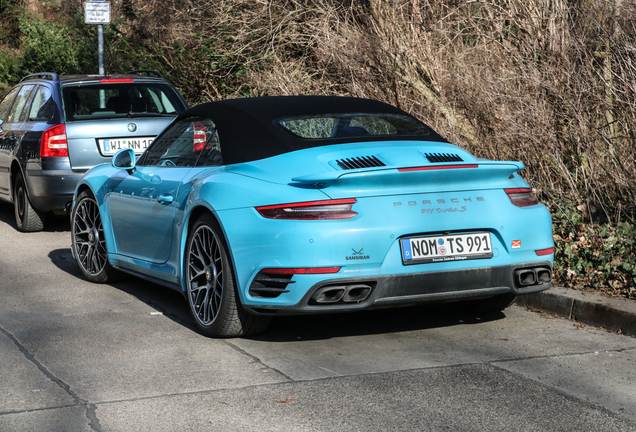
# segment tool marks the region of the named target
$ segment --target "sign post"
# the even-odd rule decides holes
[[[104,76],[104,51],[103,28],[103,24],[110,24],[111,19],[110,6],[110,2],[102,0],[92,0],[84,3],[85,17],[85,24],[98,24],[98,46],[99,68],[99,74]]]

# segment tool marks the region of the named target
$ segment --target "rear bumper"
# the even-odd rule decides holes
[[[326,280],[314,285],[298,303],[290,306],[272,305],[244,306],[252,313],[262,315],[288,315],[320,313],[350,312],[359,310],[385,307],[404,306],[425,303],[445,302],[485,298],[503,294],[522,295],[547,290],[552,286],[550,281],[522,287],[515,276],[515,270],[542,268],[552,271],[552,264],[548,261],[537,262],[502,266],[422,273]],[[331,287],[338,288],[348,286],[367,286],[371,288],[369,295],[363,301],[347,303],[343,302],[316,304],[315,294]]]
[[[26,181],[30,200],[33,207],[39,211],[44,212],[50,211],[63,212],[69,210],[75,188],[84,173],[75,171],[70,170],[27,170]]]

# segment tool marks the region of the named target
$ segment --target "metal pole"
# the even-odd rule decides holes
[[[104,46],[103,29],[103,25],[99,23],[98,28],[98,56],[99,70],[99,74],[103,76],[105,72],[104,69]],[[105,108],[106,106],[105,93],[103,89],[100,89],[100,108]]]
[[[98,28],[98,45],[99,67],[99,73],[100,75],[104,75],[105,71],[104,70],[104,46],[103,25],[99,23]]]

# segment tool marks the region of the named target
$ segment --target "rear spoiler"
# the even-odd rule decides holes
[[[406,180],[410,183],[433,182],[439,185],[446,183],[452,183],[472,181],[486,181],[490,179],[500,181],[525,168],[522,162],[500,161],[479,161],[475,163],[455,163],[435,165],[428,165],[417,167],[385,167],[374,169],[358,169],[342,171],[332,171],[316,174],[292,178],[292,185],[304,186],[311,185],[322,188],[327,187],[335,183],[379,183],[385,187],[393,183],[402,183]]]

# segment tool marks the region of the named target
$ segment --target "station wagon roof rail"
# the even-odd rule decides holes
[[[59,77],[57,73],[49,72],[44,72],[40,73],[36,73],[30,74],[24,77],[19,81],[22,82],[28,79],[32,79],[38,77],[43,77],[50,76],[52,81],[59,81]]]

